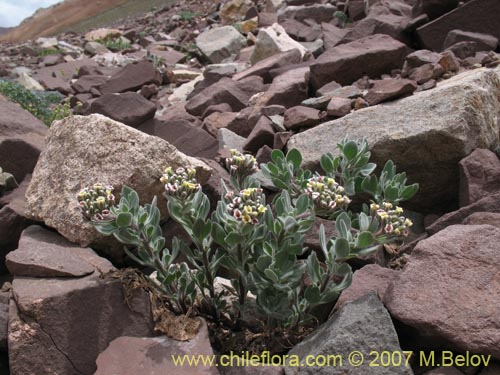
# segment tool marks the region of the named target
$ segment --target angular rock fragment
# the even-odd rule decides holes
[[[251,56],[251,60],[252,66],[258,62],[276,54],[285,52],[294,49],[299,50],[302,58],[306,55],[307,49],[288,35],[283,27],[278,24],[274,24],[267,28],[260,29],[257,38],[254,51]]]
[[[456,8],[443,16],[418,28],[417,33],[418,37],[424,48],[436,51],[442,51],[445,39],[450,31],[459,28],[465,31],[482,33],[491,35],[500,39],[500,29],[497,27],[500,20],[500,3],[496,0],[470,0],[461,6]]]
[[[141,95],[134,92],[125,92],[127,93],[115,94],[106,94],[93,101],[87,113],[96,113],[101,114],[119,122],[123,123],[132,127],[136,127],[148,120],[154,117],[156,110],[156,105],[150,101],[146,99]]]
[[[389,287],[384,296],[384,303],[394,318],[412,327],[423,337],[456,349],[482,354],[490,354],[496,358],[500,358],[500,303],[497,297],[500,286],[496,279],[500,269],[500,254],[497,249],[500,238],[500,229],[489,225],[453,225],[418,243],[413,251],[408,263],[404,269]]]
[[[417,86],[415,82],[411,80],[401,79],[384,79],[374,81],[373,85],[368,91],[364,98],[370,105],[375,105],[385,101],[391,100],[406,96],[412,93],[416,90]]]
[[[0,167],[6,172],[11,173],[19,184],[27,174],[32,172],[36,164],[39,155],[45,144],[45,137],[47,133],[47,127],[44,123],[27,111],[23,110],[19,105],[6,100],[0,95]]]
[[[487,149],[477,149],[469,155],[460,161],[460,191],[459,202],[461,207],[467,206],[480,200],[494,193],[500,192],[500,161],[497,155],[493,152]]]
[[[144,85],[154,83],[158,85],[161,84],[161,75],[152,63],[148,60],[144,60],[134,64],[129,64],[115,74],[108,80],[106,82],[99,86],[99,91],[104,94],[113,93],[119,93],[127,91],[135,91],[139,89]]]
[[[412,375],[413,372],[410,367],[403,366],[377,367],[369,367],[369,361],[361,361],[361,366],[351,366],[346,359],[353,350],[359,351],[364,358],[368,358],[371,351],[401,351],[397,335],[390,316],[375,293],[371,293],[365,296],[345,305],[341,310],[337,312],[325,323],[303,341],[294,347],[288,354],[299,356],[304,364],[307,355],[328,357],[333,354],[338,355],[337,362],[326,366],[287,366],[285,370],[286,375],[305,374],[319,374],[324,375],[329,374],[338,375],[385,374],[389,375],[398,374]],[[341,362],[338,357],[344,358]]]
[[[40,277],[80,277],[92,274],[95,270],[95,266],[85,259],[100,258],[89,248],[82,248],[77,245],[71,243],[59,235],[39,226],[31,226],[24,230],[19,241],[18,248],[7,255],[6,260],[6,264],[10,274],[17,276]]]
[[[335,81],[343,85],[348,85],[365,75],[372,77],[377,77],[393,69],[401,68],[404,59],[407,53],[406,46],[400,42],[386,35],[378,34],[338,46],[326,51],[310,67],[311,73],[310,77],[313,87],[317,89],[331,81]]]
[[[211,63],[220,63],[225,59],[237,54],[239,50],[246,45],[246,39],[232,26],[223,26],[208,30],[200,34],[196,39],[196,45]]]
[[[299,129],[303,127],[311,127],[319,124],[321,120],[320,115],[320,111],[312,108],[301,106],[295,106],[285,111],[284,116],[284,125],[286,129],[291,130],[295,130]]]
[[[96,375],[103,375],[118,374],[123,375],[152,374],[164,374],[173,373],[183,375],[193,374],[193,367],[175,365],[172,356],[194,355],[209,358],[214,356],[210,343],[207,325],[203,320],[197,336],[187,341],[177,341],[165,336],[154,337],[134,337],[124,336],[116,338],[109,345],[99,356],[96,363],[97,367]],[[200,365],[196,366],[196,374],[203,375],[214,375],[218,374],[215,363],[211,366]]]

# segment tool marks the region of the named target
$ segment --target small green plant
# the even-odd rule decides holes
[[[63,119],[72,115],[73,113],[71,109],[70,100],[71,99],[67,98],[61,103],[59,103],[52,107],[50,116],[46,119],[48,124],[52,124],[53,121]],[[81,107],[81,103],[79,101],[76,106],[77,110]]]
[[[61,52],[59,49],[55,48],[44,48],[38,52],[38,56],[41,57],[52,55],[57,55],[61,53]]]
[[[23,108],[44,122],[48,127],[55,119],[61,119],[70,115],[71,115],[71,112],[68,99],[63,103],[61,104],[62,95],[57,93],[35,92],[29,90],[17,83],[12,81],[0,80],[0,93],[8,98],[12,101],[19,104]]]
[[[196,17],[200,15],[201,14],[189,11],[181,11],[179,14],[181,20],[186,21],[190,21]]]
[[[379,179],[373,179],[374,164],[370,162],[367,141],[356,142],[345,139],[338,144],[339,156],[324,155],[321,163],[324,175],[302,168],[302,157],[299,151],[291,150],[286,154],[273,150],[271,162],[260,167],[280,191],[270,204],[253,176],[258,169],[255,157],[232,150],[225,164],[230,173],[231,187],[223,184],[223,193],[214,211],[210,214],[210,203],[196,179],[196,170],[168,167],[162,177],[170,216],[184,228],[194,244],[190,246],[175,237],[170,250],[166,248],[160,225],[160,213],[154,197],[152,204],[140,205],[137,193],[128,187],[123,187],[120,202],[116,205],[111,188],[100,185],[84,190],[77,196],[83,212],[100,233],[110,235],[133,248],[126,248],[127,254],[138,263],[157,270],[157,280],[153,283],[163,294],[170,309],[177,313],[194,313],[209,317],[215,322],[231,327],[241,327],[246,304],[255,304],[260,312],[263,332],[270,337],[274,335],[289,335],[314,321],[312,312],[316,307],[334,301],[342,290],[349,286],[352,278],[352,271],[347,261],[352,258],[373,254],[382,244],[404,238],[412,224],[396,203],[412,197],[419,185],[406,186],[405,174],[396,174],[394,164],[388,162]],[[326,239],[324,227],[320,226],[321,262],[314,251],[306,257],[305,237],[314,223],[317,215],[335,220],[335,236]],[[357,191],[369,193],[373,198],[358,214],[349,211],[350,199]],[[213,282],[222,267],[232,274],[225,290],[216,289]],[[179,253],[185,254],[186,262],[175,263]],[[228,301],[227,292],[234,297]]]
[[[146,59],[150,61],[157,69],[161,70],[165,68],[166,62],[165,58],[159,56],[152,53],[148,50],[146,55]]]
[[[350,23],[352,23],[352,21],[346,13],[342,11],[337,11],[334,13],[334,17],[338,19],[339,23],[339,27],[344,28]]]
[[[5,192],[13,189],[19,186],[14,176],[11,174],[3,171],[3,170],[0,166],[0,196]]]
[[[107,48],[112,51],[121,51],[129,49],[131,47],[131,43],[125,39],[121,37],[117,37],[119,38],[109,38],[97,40],[97,42],[98,42]]]

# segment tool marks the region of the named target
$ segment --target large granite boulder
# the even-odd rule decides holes
[[[410,182],[420,183],[420,191],[413,201],[418,202],[419,210],[436,211],[457,202],[459,173],[458,162],[478,147],[491,148],[499,143],[500,117],[500,70],[479,69],[462,74],[441,83],[435,89],[419,93],[401,100],[360,110],[339,119],[325,123],[292,137],[288,144],[288,148],[297,148],[302,152],[306,166],[317,167],[321,155],[328,152],[336,153],[335,143],[347,135],[354,139],[366,138],[370,145],[373,161],[382,167],[388,158],[393,160],[400,171],[406,171]]]
[[[199,181],[204,183],[210,175],[210,169],[203,163],[178,151],[175,147],[160,138],[151,136],[98,114],[87,116],[73,116],[54,123],[50,129],[47,139],[47,146],[40,157],[27,192],[27,209],[29,216],[55,229],[70,241],[86,246],[101,238],[93,226],[87,222],[79,210],[76,195],[83,188],[98,182],[113,185],[116,193],[120,192],[122,186],[126,185],[136,190],[140,196],[142,204],[150,202],[155,195],[159,198],[158,205],[166,216],[166,201],[161,198],[164,188],[159,180],[166,166],[178,167],[182,166],[196,168]]]

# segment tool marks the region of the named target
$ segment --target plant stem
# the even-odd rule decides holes
[[[246,287],[244,284],[243,276],[240,272],[239,277],[239,301],[240,305],[244,305],[246,297],[247,291],[246,292]],[[243,259],[243,250],[241,245],[239,242],[237,249],[238,260],[242,271],[244,271],[244,267],[245,267]]]

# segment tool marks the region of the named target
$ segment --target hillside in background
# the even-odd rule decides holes
[[[64,2],[51,6],[53,7],[39,9],[34,15],[26,19],[19,25],[0,37],[0,41],[15,42],[32,39],[42,36],[46,36],[56,34],[62,30],[89,18],[93,17],[127,2],[127,0],[90,0],[86,1],[74,0],[65,0]]]
[[[8,32],[13,28],[0,27],[0,35],[6,34]]]

